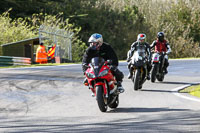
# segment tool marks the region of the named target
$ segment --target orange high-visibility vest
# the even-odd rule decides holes
[[[45,46],[41,45],[37,48],[36,55],[36,62],[41,63],[47,63],[47,54],[45,50]]]

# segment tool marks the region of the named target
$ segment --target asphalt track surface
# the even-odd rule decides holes
[[[128,70],[125,62],[121,62],[119,68],[126,75],[123,84],[125,90],[124,94],[120,94],[120,103],[117,109],[109,109],[105,114],[99,111],[95,98],[91,96],[90,90],[82,84],[84,77],[82,73],[80,65],[55,66],[28,68],[18,68],[0,69],[0,132],[70,132],[83,132],[124,133],[132,132],[137,133],[177,133],[200,132],[200,100],[187,94],[180,94],[176,91],[186,86],[192,84],[200,83],[200,62],[199,58],[194,60],[170,60],[169,72],[166,76],[163,82],[159,82],[151,83],[150,81],[146,81],[141,91],[133,91],[133,83],[127,79]]]

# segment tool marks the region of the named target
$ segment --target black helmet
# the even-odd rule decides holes
[[[157,37],[159,41],[163,42],[164,40],[164,33],[162,32],[158,32]]]

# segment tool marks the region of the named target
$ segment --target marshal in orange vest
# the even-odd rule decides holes
[[[42,64],[47,63],[47,54],[45,50],[45,46],[43,46],[43,43],[40,43],[40,45],[37,49],[36,54],[36,62]]]

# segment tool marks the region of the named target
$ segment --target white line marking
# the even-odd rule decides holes
[[[187,85],[186,85],[179,87],[176,88],[171,90],[173,93],[175,95],[182,98],[189,100],[196,101],[196,102],[200,102],[200,99],[192,97],[182,95],[182,94],[178,92],[179,90],[183,89],[192,85],[193,84],[189,84]],[[195,82],[195,84],[196,84],[196,83]],[[177,92],[174,92],[175,91]]]

